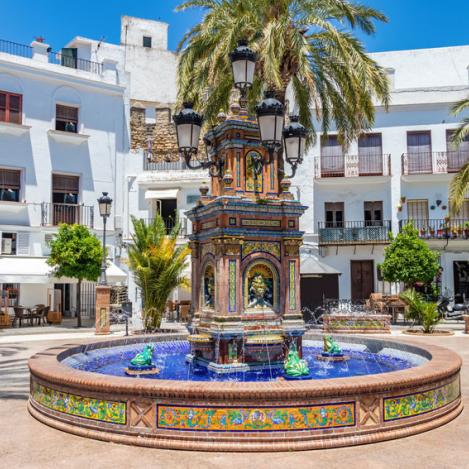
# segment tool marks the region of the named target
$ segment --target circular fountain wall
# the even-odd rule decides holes
[[[280,370],[273,369],[218,375],[201,370],[183,361],[188,348],[185,336],[167,335],[157,337],[135,338],[95,343],[69,348],[57,348],[35,355],[30,359],[31,387],[29,410],[39,420],[56,428],[83,436],[109,441],[145,446],[180,449],[224,451],[284,451],[345,446],[385,440],[411,435],[439,426],[456,417],[462,409],[459,376],[461,359],[451,351],[435,346],[419,346],[367,338],[339,337],[339,342],[351,360],[343,363],[321,363],[314,360],[320,346],[321,336],[305,335],[304,356],[309,363],[313,379],[302,381],[285,381]],[[144,342],[156,343],[154,355],[159,374],[148,379],[125,377],[123,369],[136,351],[141,351]]]

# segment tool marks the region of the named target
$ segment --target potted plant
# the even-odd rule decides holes
[[[443,227],[444,233],[443,233],[445,238],[449,238],[451,234],[450,219],[449,217],[445,217]]]
[[[443,237],[443,233],[445,224],[443,223],[442,222],[437,230],[437,237],[439,238]]]
[[[463,226],[459,224],[457,226],[457,231],[458,237],[463,237],[463,231],[464,233]]]
[[[432,227],[429,228],[430,237],[433,238],[435,235],[435,229]]]
[[[426,227],[422,227],[420,230],[420,237],[422,238],[426,238],[427,229]]]

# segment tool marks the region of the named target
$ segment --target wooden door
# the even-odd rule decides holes
[[[374,265],[372,260],[362,260],[358,261],[351,261],[351,297],[353,301],[364,300],[369,298],[371,293],[374,291]]]

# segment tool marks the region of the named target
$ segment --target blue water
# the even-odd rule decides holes
[[[191,351],[187,341],[173,341],[156,343],[153,355],[155,366],[160,369],[160,373],[153,376],[141,376],[134,379],[159,379],[201,381],[271,381],[284,375],[282,369],[266,369],[259,371],[238,372],[227,374],[216,374],[198,366],[186,363],[185,356]],[[357,376],[391,372],[416,366],[418,363],[409,356],[397,356],[386,354],[377,354],[364,351],[343,349],[344,354],[350,356],[350,360],[343,362],[326,362],[316,360],[316,356],[323,350],[320,346],[303,345],[303,358],[307,360],[309,366],[312,379],[321,379]],[[77,354],[65,359],[63,363],[80,370],[115,376],[127,376],[124,371],[132,358],[144,348],[144,344],[132,344],[134,345],[94,350],[89,352]]]

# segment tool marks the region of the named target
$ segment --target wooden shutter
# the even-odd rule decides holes
[[[16,170],[4,169],[0,168],[0,188],[16,190],[20,190],[21,180],[21,170]]]
[[[79,192],[79,176],[53,174],[52,189],[53,192],[67,193],[78,194]]]
[[[416,221],[421,220],[428,220],[429,215],[428,214],[428,200],[424,199],[418,199],[414,200],[407,200],[407,211],[408,219]]]
[[[58,120],[70,122],[74,122],[74,123],[78,122],[78,108],[76,107],[68,106],[57,104],[56,107],[56,119]]]
[[[28,232],[18,232],[17,235],[17,246],[16,244],[17,255],[22,256],[29,256],[30,254],[30,233]]]

